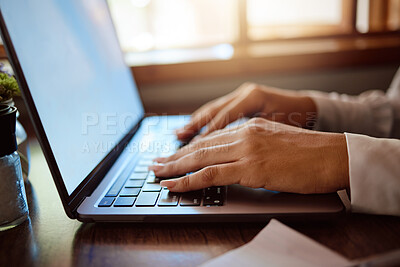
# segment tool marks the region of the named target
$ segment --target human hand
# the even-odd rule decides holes
[[[155,165],[148,167],[159,177],[172,177],[178,175],[184,175],[184,177],[162,181],[161,185],[167,187],[170,191],[179,192],[189,191],[214,186],[237,184],[253,188],[264,188],[275,191],[299,193],[323,193],[334,192],[349,186],[347,148],[344,134],[316,132],[282,124],[259,118],[254,118],[234,129],[225,129],[217,131],[186,146],[170,157],[154,159],[161,165]]]
[[[248,116],[257,116],[295,126],[302,127],[311,127],[309,124],[314,122],[316,118],[316,107],[312,99],[293,91],[286,90],[249,83],[245,83],[228,95],[219,98],[206,104],[193,113],[191,120],[187,125],[176,131],[178,139],[184,140],[194,136],[203,126],[207,126],[206,131],[200,136],[204,136],[216,130],[224,128],[225,126],[241,117]]]

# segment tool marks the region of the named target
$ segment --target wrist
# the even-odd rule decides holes
[[[326,169],[322,172],[326,179],[325,188],[321,191],[330,192],[349,188],[349,174],[348,155],[346,138],[344,134],[326,134],[328,138],[328,144],[325,151],[321,151],[325,154],[325,161],[322,166]]]
[[[267,119],[275,121],[302,128],[310,129],[314,129],[316,123],[317,117],[317,110],[316,105],[313,99],[307,96],[300,95],[295,92],[282,90],[278,91],[273,90],[264,92],[263,101],[264,99],[264,105],[263,109],[267,115]]]
[[[298,97],[300,105],[299,109],[301,114],[301,119],[300,124],[301,124],[303,128],[310,129],[314,129],[317,119],[317,109],[316,105],[314,101],[311,97],[305,96],[300,96]]]
[[[300,93],[299,91],[294,91],[254,84],[254,87],[257,92],[255,101],[261,105],[259,108],[262,116],[270,120],[271,120],[302,128],[310,129],[314,129],[317,119],[317,107],[315,101],[310,97]]]

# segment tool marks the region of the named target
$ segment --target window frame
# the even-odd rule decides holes
[[[227,60],[213,60],[177,63],[171,64],[155,64],[144,66],[132,66],[132,70],[139,85],[174,82],[193,80],[201,80],[213,78],[224,78],[257,75],[267,73],[293,72],[358,66],[365,65],[400,63],[400,30],[391,30],[386,26],[375,31],[374,24],[387,25],[387,16],[382,16],[382,12],[386,12],[390,1],[400,1],[400,0],[370,0],[369,7],[369,33],[359,33],[356,28],[357,0],[342,0],[342,6],[343,16],[341,24],[332,28],[330,34],[313,35],[289,38],[250,40],[247,32],[246,17],[246,0],[238,0],[239,32],[238,41],[232,44],[235,52],[232,58]],[[256,45],[264,45],[278,48],[276,53],[256,56],[251,51]],[[330,43],[333,48],[325,50],[318,48],[314,50],[306,47],[318,47],[318,43]],[[286,50],[279,51],[279,47],[285,42]],[[318,31],[327,30],[327,26],[322,26]],[[304,49],[300,49],[296,46],[300,43]]]
[[[355,28],[356,20],[355,22],[357,0],[342,0],[342,11],[343,17],[341,23],[338,25],[304,25],[298,26],[299,29],[309,31],[311,34],[296,37],[282,38],[265,38],[256,40],[252,40],[249,35],[248,31],[247,18],[247,0],[238,0],[239,2],[238,14],[239,20],[239,39],[237,43],[240,45],[252,44],[252,43],[273,41],[290,40],[306,39],[330,37],[335,36],[340,36],[352,34],[356,33]],[[285,27],[285,25],[277,25],[273,27],[279,28]],[[295,28],[297,26],[290,25],[286,27]]]
[[[131,66],[132,71],[139,86],[151,84],[175,82],[193,80],[203,80],[213,78],[224,78],[286,72],[310,71],[318,69],[349,67],[364,65],[389,64],[400,62],[400,29],[392,30],[388,28],[388,16],[381,15],[387,10],[389,1],[400,1],[400,0],[370,0],[369,17],[369,23],[370,31],[366,33],[359,33],[356,29],[357,0],[342,0],[344,14],[341,25],[332,34],[324,35],[306,36],[284,39],[249,40],[247,33],[247,25],[239,24],[239,37],[237,42],[233,43],[234,53],[231,59],[210,59],[168,64],[157,63],[141,66]],[[239,8],[239,21],[246,21],[246,1],[238,0]],[[261,46],[269,47],[274,52],[268,53],[254,53]],[[0,45],[0,58],[6,58],[4,47]]]

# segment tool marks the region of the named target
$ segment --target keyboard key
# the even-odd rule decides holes
[[[150,172],[147,178],[146,182],[150,184],[156,183],[160,183],[160,179],[159,178],[155,176],[154,172]]]
[[[173,149],[175,150],[164,152],[163,151],[160,155],[160,157],[168,157],[172,155],[176,152],[176,149]]]
[[[222,206],[223,204],[223,199],[221,198],[215,198],[208,196],[206,197],[204,197],[203,205],[206,206]]]
[[[148,160],[152,160],[157,157],[158,157],[158,155],[154,153],[154,154],[152,153],[148,153],[150,154],[145,154],[140,157],[143,159]]]
[[[178,204],[180,194],[171,192],[168,190],[162,190],[160,199],[158,203],[158,206],[177,206]]]
[[[148,173],[148,167],[146,166],[136,166],[134,170],[134,172],[139,173]]]
[[[140,160],[138,163],[139,166],[144,166],[149,167],[147,166],[153,165],[153,161],[151,160]]]
[[[124,184],[126,180],[126,177],[121,177],[123,176],[119,177],[109,190],[106,195],[106,197],[116,197],[120,191]]]
[[[114,207],[132,207],[136,199],[136,197],[118,197],[115,202],[114,205]]]
[[[125,187],[132,188],[130,187],[134,188],[138,188],[142,187],[145,181],[146,180],[128,180],[125,185]]]
[[[143,172],[139,173],[134,172],[129,175],[129,179],[140,179],[138,180],[146,179],[148,174],[147,172]]]
[[[125,197],[135,197],[139,194],[140,190],[140,188],[123,188],[120,193],[119,195]]]
[[[145,184],[143,187],[143,191],[146,192],[157,192],[161,191],[162,187],[158,184]]]
[[[224,187],[218,186],[214,187],[209,187],[204,189],[204,195],[207,196],[213,196],[222,195],[223,193],[223,191]]]
[[[110,207],[114,201],[115,198],[113,197],[105,197],[99,202],[98,206],[101,207]]]
[[[183,192],[180,204],[182,206],[198,206],[201,204],[202,194],[203,194],[202,190],[198,190],[200,191],[195,191],[184,193]]]
[[[142,192],[139,196],[136,202],[136,206],[138,207],[145,206],[155,206],[156,203],[158,198],[159,192]]]
[[[223,195],[224,191],[224,187],[210,187],[205,189],[204,190],[204,199],[203,204],[204,206],[215,205],[219,206],[223,205],[223,201],[224,199]]]

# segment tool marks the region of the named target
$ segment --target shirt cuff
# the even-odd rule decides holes
[[[350,183],[351,203],[352,211],[357,212],[400,216],[400,166],[399,162],[400,154],[400,140],[392,139],[379,139],[361,135],[345,133],[349,159],[349,173]]]

